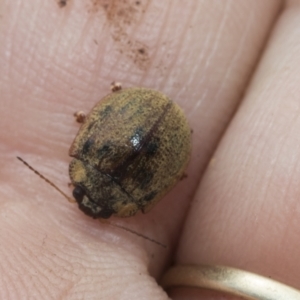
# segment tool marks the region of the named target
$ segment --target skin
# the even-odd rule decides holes
[[[116,19],[113,10],[119,4],[103,9],[101,2],[73,1],[64,6],[54,1],[0,1],[0,85],[1,99],[0,136],[1,140],[0,205],[0,299],[168,299],[167,295],[156,282],[170,263],[220,264],[240,268],[273,278],[300,289],[299,241],[300,221],[299,196],[300,190],[299,141],[299,79],[300,73],[299,50],[300,1],[288,1],[283,8],[281,1],[188,1],[151,1],[139,4],[145,12],[140,15],[133,10],[126,10]],[[112,222],[128,227],[168,245],[166,249],[129,233],[89,218],[16,160],[16,154],[24,158],[63,189],[71,195],[71,190],[68,186],[68,149],[78,129],[72,113],[79,110],[89,111],[97,101],[109,92],[109,85],[113,80],[122,82],[123,86],[144,86],[163,91],[183,108],[193,130],[193,150],[187,178],[179,183],[151,212],[126,219],[111,218]],[[172,299],[224,299],[224,296],[196,290],[176,289],[171,292]],[[130,11],[136,15],[127,17]]]

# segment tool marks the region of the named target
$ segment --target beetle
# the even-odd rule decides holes
[[[81,112],[79,118],[83,123],[70,148],[69,155],[73,158],[69,166],[69,174],[73,187],[73,196],[83,212],[91,217],[107,219],[113,215],[120,217],[129,217],[135,215],[138,211],[147,212],[173,187],[182,176],[189,161],[191,149],[191,131],[183,112],[175,103],[162,93],[151,89],[137,87],[122,89],[120,85],[113,84],[112,92],[97,103],[88,115],[84,119]]]

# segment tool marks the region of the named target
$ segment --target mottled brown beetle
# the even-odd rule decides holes
[[[191,145],[191,131],[184,115],[180,108],[162,93],[147,88],[131,88],[127,89],[113,88],[114,92],[103,98],[92,110],[86,118],[71,146],[68,154],[73,158],[69,167],[69,175],[74,186],[73,195],[81,210],[86,214],[94,218],[108,218],[112,215],[127,217],[134,215],[140,210],[144,213],[148,211],[167,193],[182,176],[190,157]]]

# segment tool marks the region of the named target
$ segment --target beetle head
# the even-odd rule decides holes
[[[88,196],[83,188],[78,185],[74,188],[73,192],[73,196],[78,204],[79,208],[86,214],[96,219],[97,218],[101,218],[106,219],[110,217],[113,213],[114,211],[110,209],[105,209],[101,208],[98,204],[88,197]]]

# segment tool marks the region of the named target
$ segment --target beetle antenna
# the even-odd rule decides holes
[[[72,203],[76,202],[75,200],[70,197],[66,194],[52,182],[35,169],[20,157],[17,156],[18,161],[19,160],[32,171],[45,181],[55,189],[62,195],[70,202]]]
[[[47,178],[35,169],[20,157],[17,156],[18,161],[19,160],[27,167],[37,175],[50,185],[55,189],[62,195],[70,202],[72,203],[76,202],[75,200],[70,197],[66,194],[52,182]],[[167,248],[167,246],[157,241],[142,234],[131,229],[125,227],[121,225],[111,223],[108,221],[105,222],[105,223],[111,226],[122,229],[126,231],[136,235],[152,242],[164,248]]]
[[[109,221],[105,221],[105,223],[114,227],[115,227],[119,228],[136,235],[152,242],[164,248],[167,248],[167,246],[155,240],[140,233],[128,228],[121,225],[116,224]],[[100,220],[100,222],[103,222],[103,220]]]

